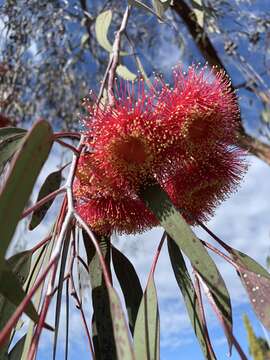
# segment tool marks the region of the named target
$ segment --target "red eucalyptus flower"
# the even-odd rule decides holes
[[[114,107],[107,106],[89,107],[89,117],[85,120],[86,128],[86,143],[91,151],[81,156],[78,166],[75,193],[77,200],[77,210],[93,229],[99,232],[110,232],[114,230],[127,233],[141,231],[156,225],[157,221],[144,205],[137,195],[139,188],[149,183],[158,181],[167,192],[174,204],[179,208],[190,223],[195,224],[197,220],[205,220],[213,213],[214,207],[234,190],[242,175],[245,168],[243,164],[243,153],[235,147],[237,129],[239,124],[239,110],[235,95],[231,90],[228,78],[222,71],[214,72],[205,67],[200,70],[191,66],[186,74],[178,67],[173,70],[174,86],[171,88],[160,79],[155,86],[155,90],[146,95],[143,79],[138,82],[136,92],[134,84],[122,83],[116,92],[116,99]]]

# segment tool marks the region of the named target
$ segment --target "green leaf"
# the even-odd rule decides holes
[[[150,7],[141,1],[139,0],[128,0],[128,3],[131,5],[133,5],[144,10],[145,11],[151,14],[156,16],[160,21],[163,21],[163,19],[159,16],[157,12],[156,12]]]
[[[155,11],[159,18],[163,18],[165,11],[169,8],[171,1],[172,0],[152,0],[153,8],[154,6]]]
[[[7,260],[7,264],[9,264],[20,283],[19,285],[22,286],[24,283],[29,273],[30,267],[31,258],[32,254],[28,251],[24,251],[13,256]],[[3,329],[9,319],[15,311],[16,307],[13,303],[8,300],[8,298],[0,294],[0,329]],[[0,359],[7,359],[8,342],[0,350]]]
[[[25,135],[27,131],[24,129],[13,127],[7,127],[3,128],[0,128],[0,143],[5,140],[9,138],[10,136],[19,135],[23,136]]]
[[[235,249],[231,248],[231,255],[233,259],[237,264],[238,274],[247,292],[254,310],[261,322],[270,330],[270,275],[267,270],[250,257],[247,255]]]
[[[118,65],[116,69],[116,73],[124,79],[126,80],[133,81],[135,80],[137,76],[132,72],[125,66],[120,64],[121,65]]]
[[[50,125],[44,121],[40,121],[35,124],[24,138],[21,144],[21,148],[13,159],[9,173],[5,184],[0,194],[0,219],[5,219],[5,221],[1,221],[0,226],[1,239],[0,256],[0,272],[3,265],[6,252],[17,225],[20,219],[23,210],[28,200],[34,186],[37,177],[43,165],[49,154],[53,140],[53,134]]]
[[[113,360],[116,359],[116,351],[114,339],[112,335],[113,333],[113,327],[110,309],[110,302],[108,292],[104,280],[102,268],[100,264],[99,258],[93,245],[87,233],[83,230],[83,235],[84,243],[87,255],[89,274],[92,291],[92,301],[94,313],[93,316],[93,325],[96,329],[96,336],[93,336],[93,340],[96,356],[99,359],[109,359]],[[108,269],[110,269],[110,239],[105,237],[99,237],[99,245],[106,264]]]
[[[109,287],[108,290],[110,304],[110,308],[113,327],[113,331],[118,360],[135,360],[135,356],[134,353],[129,336],[128,328],[126,322],[125,316],[123,311],[121,305],[119,298],[116,292],[113,287]],[[112,356],[107,359],[113,359]]]
[[[61,184],[62,177],[61,173],[62,169],[59,170],[54,172],[48,175],[48,176],[45,180],[39,192],[38,199],[37,197],[37,202],[59,188]],[[54,200],[53,198],[52,200],[51,200],[47,202],[33,213],[30,224],[29,225],[29,230],[33,230],[34,228],[38,226],[45,216],[47,212],[51,206]]]
[[[8,355],[8,360],[16,360],[21,359],[22,354],[26,338],[26,335],[24,335],[14,346]]]
[[[22,288],[20,282],[15,275],[11,270],[8,265],[4,263],[4,265],[2,265],[2,269],[0,275],[0,294],[16,306],[18,306],[22,301],[25,298],[26,294]],[[39,317],[36,310],[31,302],[29,302],[24,311],[34,322],[38,321]]]
[[[53,359],[57,358],[56,357],[56,352],[58,336],[59,324],[60,323],[61,307],[62,294],[63,284],[64,274],[65,270],[68,251],[70,243],[70,241],[71,229],[69,229],[65,237],[61,259],[60,271],[59,272],[58,288],[57,295],[55,313],[55,326],[53,348]]]
[[[24,134],[19,134],[15,135],[12,135],[0,142],[0,172],[2,171],[4,166],[12,157],[19,148],[20,148]]]
[[[135,355],[136,359],[154,360],[158,360],[160,357],[160,331],[159,314],[157,296],[153,275],[151,274],[146,287],[139,309],[135,325],[134,336],[134,343]]]
[[[182,293],[183,297],[193,329],[201,347],[203,353],[206,359],[217,359],[213,353],[211,348],[209,348],[207,340],[207,336],[205,327],[201,319],[200,310],[197,296],[195,291],[194,286],[188,271],[181,251],[175,241],[168,237],[168,250],[170,259],[175,276],[177,282]]]
[[[133,334],[138,311],[143,294],[143,293],[139,279],[133,265],[126,256],[114,247],[112,247],[112,258],[115,272],[123,293],[124,297],[129,320],[129,327],[132,334]]]
[[[97,40],[102,47],[109,52],[112,52],[112,46],[109,41],[107,35],[108,37],[108,31],[111,23],[112,17],[112,10],[108,10],[101,13],[97,16],[95,25],[95,29]]]
[[[29,276],[26,282],[25,290],[27,291],[32,288],[36,281],[41,271],[43,266],[46,266],[49,262],[53,247],[54,243],[54,239],[52,237],[51,241],[40,248],[36,251],[32,259],[30,273],[29,271]],[[29,324],[26,335],[23,352],[20,360],[27,360],[28,356],[28,352],[30,348],[31,343],[35,325],[33,321],[30,321]],[[34,295],[32,301],[36,308],[38,309],[41,301],[42,295],[42,291],[44,286],[44,282]]]
[[[214,299],[219,308],[227,319],[228,323],[232,323],[232,316],[230,298],[229,294],[223,279],[220,274],[214,262],[199,239],[195,235],[180,213],[176,209],[165,192],[161,189],[159,185],[152,185],[143,189],[140,195],[150,210],[155,214],[161,225],[189,259],[196,270],[209,288]]]

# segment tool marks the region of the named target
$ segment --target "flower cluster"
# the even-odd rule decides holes
[[[74,188],[77,204],[77,210],[89,225],[97,232],[106,233],[113,231],[132,233],[156,226],[157,221],[137,195],[140,188],[150,183],[158,182],[168,194],[174,204],[192,225],[199,220],[206,220],[213,212],[216,205],[235,189],[244,171],[243,153],[235,146],[239,121],[239,110],[235,94],[231,91],[229,80],[223,71],[210,70],[205,67],[199,70],[193,66],[184,74],[179,66],[173,69],[174,84],[170,88],[160,77],[155,83],[153,89],[146,93],[142,78],[135,84],[122,83],[116,90],[116,99],[114,107],[106,106],[88,106],[89,114],[85,121],[86,127],[86,145],[89,151],[81,155],[78,166]]]

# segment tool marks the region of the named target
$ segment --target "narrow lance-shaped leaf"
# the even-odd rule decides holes
[[[161,188],[159,185],[151,185],[142,190],[140,195],[148,207],[156,216],[159,220],[161,225],[176,243],[180,250],[182,250],[189,259],[192,265],[200,275],[209,288],[214,298],[217,305],[222,312],[223,316],[226,317],[228,323],[232,323],[232,316],[230,299],[229,294],[223,279],[220,274],[214,262],[199,239],[195,235],[182,216],[173,205],[165,192]]]
[[[59,275],[57,295],[55,313],[55,325],[53,349],[53,359],[57,358],[56,357],[56,352],[58,336],[59,327],[61,311],[61,305],[62,295],[63,283],[64,275],[66,264],[67,257],[70,241],[71,229],[68,229],[65,239],[61,258],[61,262]]]
[[[31,129],[24,139],[21,145],[21,148],[13,159],[11,166],[5,185],[4,185],[0,194],[0,219],[5,219],[5,221],[1,221],[0,228],[1,237],[0,256],[0,271],[3,265],[6,252],[22,212],[31,193],[37,177],[44,163],[47,158],[51,148],[53,140],[53,135],[50,125],[44,121],[38,121]]]
[[[108,289],[109,298],[111,315],[113,327],[113,331],[116,349],[117,355],[117,360],[135,360],[135,355],[131,343],[128,329],[124,313],[122,309],[120,300],[116,292],[111,285]],[[113,359],[113,357],[110,358]]]
[[[115,272],[123,293],[129,320],[129,325],[131,333],[133,334],[138,311],[143,294],[140,282],[136,272],[132,264],[128,258],[122,253],[114,247],[112,247],[112,258]]]
[[[3,263],[0,275],[0,294],[10,301],[10,302],[16,306],[18,306],[22,301],[25,298],[26,294],[22,288],[21,283],[9,267],[7,263]],[[35,308],[31,302],[29,302],[24,311],[34,322],[38,321],[39,317]]]
[[[25,251],[12,256],[8,261],[17,277],[20,282],[20,285],[23,285],[28,275],[29,271],[29,264],[31,260],[31,252]],[[5,325],[14,312],[16,307],[13,303],[9,301],[7,297],[0,295],[0,329],[2,329]],[[4,346],[0,348],[0,360],[7,358],[8,343]]]
[[[159,311],[158,306],[157,295],[153,275],[151,274],[148,281],[147,286],[142,299],[139,309],[135,325],[134,336],[134,345],[135,355],[136,359],[157,360],[160,358],[160,332]]]
[[[186,305],[189,317],[205,358],[211,360],[216,358],[211,348],[208,346],[207,335],[201,318],[199,305],[197,296],[195,291],[194,286],[189,273],[186,266],[184,259],[180,250],[176,243],[168,236],[168,250],[172,266],[175,276],[177,282],[182,293],[185,304]]]
[[[1,172],[6,162],[13,156],[20,146],[21,145],[22,139],[26,133],[26,130],[18,128],[1,128],[0,131],[0,170]]]
[[[62,177],[61,173],[62,169],[59,170],[54,172],[48,175],[43,184],[39,192],[38,199],[37,197],[37,202],[43,198],[59,188],[61,183]],[[51,206],[54,200],[53,198],[52,200],[51,200],[47,202],[33,213],[30,224],[29,225],[29,229],[32,230],[37,226],[38,226],[44,217]]]
[[[209,288],[205,283],[199,274],[197,274],[197,277],[202,288],[207,298],[223,328],[227,339],[229,350],[229,356],[231,356],[232,347],[233,343],[232,324],[232,322],[227,320],[227,313],[225,313],[225,317],[222,311],[223,309],[218,306],[220,305],[216,303],[216,300]]]
[[[100,264],[99,258],[93,245],[87,233],[83,230],[83,236],[87,257],[89,269],[89,274],[92,291],[92,300],[94,313],[93,316],[93,327],[96,328],[97,335],[92,337],[97,359],[112,360],[116,359],[116,351],[114,339],[112,335],[113,333],[113,328],[110,307],[110,302],[107,289],[104,280],[102,268]],[[99,237],[99,245],[109,271],[110,268],[110,239],[105,237]]]
[[[53,239],[52,237],[51,241],[40,248],[36,251],[32,259],[30,273],[29,271],[29,276],[25,284],[25,290],[27,291],[33,287],[39,275],[42,268],[48,264],[50,258],[54,243]],[[24,345],[23,351],[20,360],[28,360],[28,351],[29,351],[32,338],[34,330],[34,322],[30,321],[28,327],[25,340]],[[37,291],[33,297],[32,301],[36,308],[39,309],[40,304],[42,296],[42,292],[44,285],[43,283]]]
[[[258,317],[263,324],[270,330],[270,275],[267,270],[250,257],[247,255],[237,250],[231,248],[231,255],[233,259],[237,265],[238,274],[248,294],[251,303]]]

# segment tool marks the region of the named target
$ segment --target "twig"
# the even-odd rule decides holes
[[[67,148],[71,150],[76,156],[79,156],[80,154],[76,148],[77,147],[72,146],[72,145],[65,142],[59,139],[56,139],[55,141],[62,146]]]
[[[120,27],[115,36],[115,39],[113,44],[112,51],[110,58],[110,65],[108,77],[108,94],[109,104],[110,106],[114,106],[115,102],[114,91],[113,86],[114,88],[114,82],[116,70],[119,60],[120,49],[121,37],[126,28],[130,12],[131,7],[128,5],[123,16],[122,22]]]
[[[32,206],[24,211],[22,214],[21,219],[27,216],[31,213],[33,212],[49,201],[53,199],[58,195],[66,191],[65,187],[60,188],[52,192],[40,200]]]

